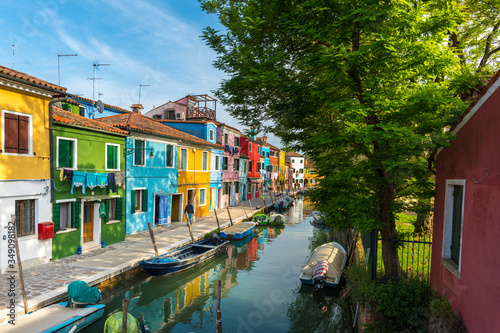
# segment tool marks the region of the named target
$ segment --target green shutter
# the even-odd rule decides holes
[[[106,214],[104,220],[105,222],[109,222],[109,215],[110,217],[109,210],[109,199],[104,199],[106,200],[103,200],[105,207]]]
[[[132,190],[131,193],[131,202],[130,200],[131,206],[131,213],[134,214],[135,212],[135,190]]]
[[[166,148],[166,166],[168,167],[172,167],[172,147],[171,145],[167,145]]]
[[[148,190],[146,189],[144,190],[143,191],[143,211],[146,212],[147,212],[148,208]]]
[[[450,246],[451,254],[451,258],[458,266],[460,261],[460,245],[461,231],[462,213],[463,191],[463,185],[455,185],[453,193],[453,206],[452,227],[452,231],[451,248]]]
[[[118,150],[116,146],[107,146],[107,169],[117,169],[117,150]]]
[[[116,198],[116,209],[115,216],[116,220],[122,220],[123,204],[123,198],[119,197],[121,198]]]
[[[72,141],[61,139],[58,142],[58,167],[63,168],[68,168],[73,167],[71,159],[71,156],[70,151],[71,147],[70,145]]]
[[[142,142],[143,141],[135,139],[137,140],[134,140],[134,146],[135,150],[134,151],[134,164],[137,165],[142,165],[142,157],[143,151],[142,146]]]
[[[75,202],[71,202],[71,227],[74,228],[78,229],[80,224],[80,200],[76,200]]]
[[[60,204],[58,203],[54,203],[53,206],[53,213],[54,231],[56,232],[60,230]]]

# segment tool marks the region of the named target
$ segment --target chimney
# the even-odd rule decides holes
[[[141,114],[141,110],[145,108],[141,105],[143,104],[134,104],[130,107],[132,110],[132,112],[136,113]]]
[[[262,136],[262,139],[264,143],[267,143],[267,136]]]

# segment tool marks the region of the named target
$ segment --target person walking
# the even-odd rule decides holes
[[[192,225],[192,217],[194,213],[194,208],[190,201],[188,203],[185,208],[184,213],[188,215],[188,223]]]

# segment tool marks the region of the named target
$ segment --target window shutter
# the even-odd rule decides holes
[[[135,190],[132,190],[131,193],[131,213],[134,214],[135,212]]]
[[[76,200],[76,201],[71,203],[71,227],[74,228],[78,229],[80,224],[80,200]]]
[[[29,152],[29,118],[25,116],[19,116],[19,153],[22,154],[28,154]]]
[[[170,145],[166,145],[166,166],[168,167],[172,167],[172,153],[173,147]]]
[[[109,215],[110,217],[109,210],[109,199],[104,199],[106,200],[103,200],[105,207],[106,214],[105,217],[104,221],[107,222],[109,222]]]
[[[453,193],[453,213],[452,228],[451,253],[451,259],[459,266],[460,252],[461,225],[462,217],[463,185],[455,185]]]
[[[143,210],[145,213],[148,209],[148,190],[146,189],[144,190],[143,191],[143,198],[142,196],[143,202]]]
[[[53,213],[54,231],[56,232],[60,230],[60,204],[58,203],[54,203],[53,206]]]
[[[18,118],[19,118],[16,114],[5,113],[5,142],[4,147],[6,153],[19,153],[19,135],[18,130],[19,132]]]
[[[62,139],[58,141],[58,154],[59,152],[58,161],[58,167],[68,167],[70,168],[74,166],[70,164],[70,147],[71,149],[70,142],[72,141]]]
[[[116,220],[122,220],[123,202],[123,198],[119,197],[121,198],[116,198],[116,209],[115,216]]]

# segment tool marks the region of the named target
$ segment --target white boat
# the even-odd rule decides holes
[[[340,281],[347,258],[347,254],[344,248],[339,244],[335,242],[331,242],[322,245],[316,248],[312,253],[304,267],[303,267],[299,278],[303,284],[311,285],[315,285],[315,282],[313,278],[313,274],[314,266],[322,260],[326,260],[328,263],[328,269],[322,281],[325,287],[336,288]]]
[[[5,333],[23,333],[46,332],[56,332],[61,333],[78,332],[87,326],[101,318],[105,309],[105,305],[99,304],[74,308],[66,306],[67,302],[60,303],[51,305],[36,311],[19,317],[15,319],[15,326],[7,322],[0,324],[0,332]]]

